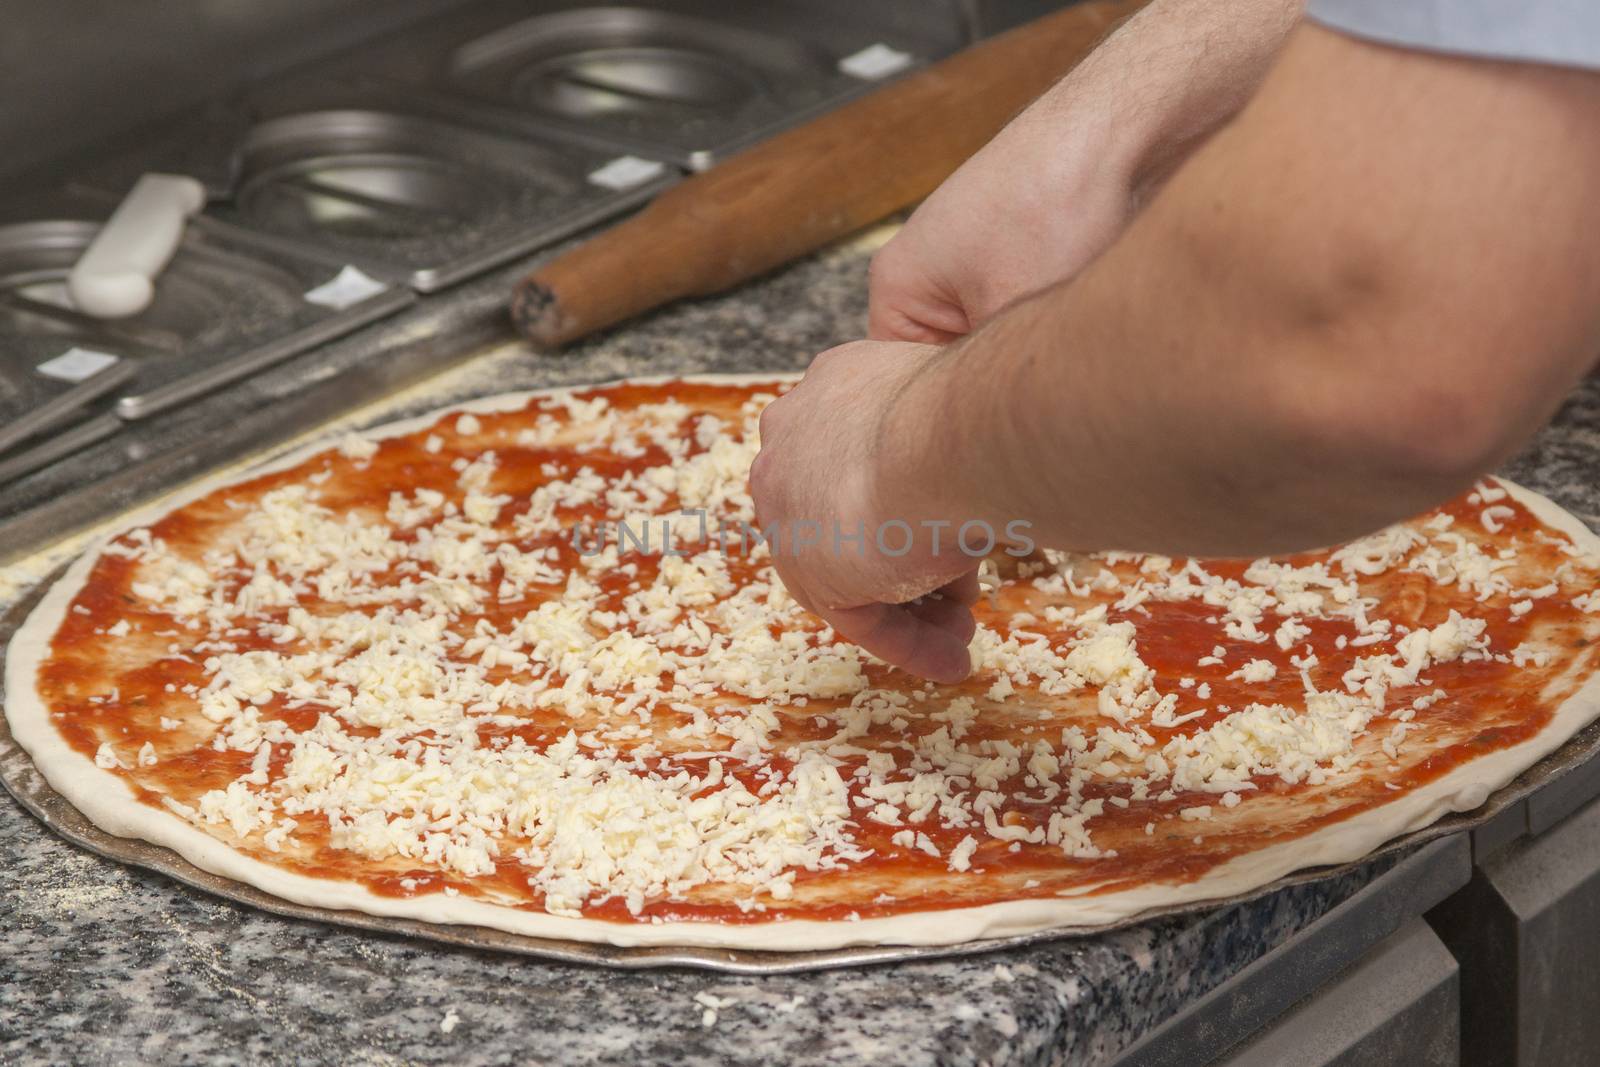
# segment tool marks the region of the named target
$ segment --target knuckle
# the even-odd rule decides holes
[[[819,369],[824,367],[836,358],[836,354],[839,350],[838,346],[821,351],[815,356],[808,368],[808,374]]]
[[[761,413],[758,420],[758,432],[764,445],[772,440],[779,431],[783,415],[779,409],[784,399],[780,399],[769,404]],[[764,447],[762,451],[758,456],[767,454]]]
[[[816,370],[824,368],[842,359],[849,358],[850,353],[859,342],[851,342],[827,349],[818,354],[813,360],[808,370]]]
[[[760,497],[766,495],[769,488],[771,459],[770,452],[764,449],[757,454],[751,464],[748,476],[753,495]]]
[[[897,267],[900,256],[897,247],[899,237],[892,239],[872,255],[868,265],[869,285],[880,286],[889,283]]]

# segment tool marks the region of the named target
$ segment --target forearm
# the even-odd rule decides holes
[[[1384,471],[1383,457],[1365,449],[1373,436],[1353,419],[1348,442],[1327,431],[1328,411],[1360,405],[1329,399],[1302,421],[1294,417],[1295,394],[1329,396],[1341,383],[1319,369],[1321,341],[1313,331],[1281,330],[1265,316],[1221,312],[1212,283],[1175,258],[1171,243],[1157,239],[1120,247],[1078,283],[1021,303],[945,355],[906,388],[884,419],[884,441],[896,485],[910,492],[890,509],[916,518],[981,519],[997,530],[1020,518],[1030,523],[1036,540],[1052,547],[1080,550],[1115,548],[1176,555],[1253,556],[1305,549],[1359,535],[1425,506],[1437,492],[1436,480]]]
[[[1600,221],[1586,187],[1600,165],[1600,139],[1588,124],[1600,99],[1593,76],[1402,56],[1338,40],[1319,30],[1277,74],[1245,116],[1186,166],[1126,235],[1078,278],[1013,307],[946,354],[907,387],[883,417],[884,485],[901,487],[891,506],[912,515],[1034,521],[1039,540],[1061,547],[1141,549],[1176,554],[1251,555],[1313,547],[1367,532],[1448,496],[1507,453],[1547,416],[1600,346],[1600,257],[1573,237]],[[1369,70],[1373,84],[1335,100],[1330,85]],[[1366,153],[1350,150],[1353,130],[1365,133]]]
[[[1158,310],[1149,296],[1111,284],[1126,273],[1107,270],[1104,285],[1084,284],[1020,304],[909,385],[884,421],[885,440],[910,445],[894,462],[904,472],[893,481],[917,493],[890,509],[920,518],[982,519],[996,529],[1023,518],[1043,545],[1078,550],[1117,548],[1175,555],[1252,556],[1300,550],[1361,535],[1447,495],[1463,475],[1453,470],[1441,479],[1386,467],[1365,425],[1352,420],[1348,442],[1328,432],[1328,410],[1318,410],[1298,426],[1292,414],[1294,392],[1327,396],[1337,381],[1319,385],[1317,338],[1278,336],[1258,320],[1205,321],[1211,309],[1196,300],[1163,298]],[[1171,285],[1203,291],[1198,278],[1184,270],[1163,270],[1147,276],[1155,293]],[[1329,400],[1326,409],[1360,407]]]
[[[1098,154],[1092,164],[1138,193],[1160,182],[1194,147],[1240,110],[1260,83],[1300,15],[1305,0],[1155,0],[1118,29],[1080,65],[1025,112],[1003,136],[1073,150],[1078,144],[1061,145],[1061,130],[1082,130]]]
[[[1076,275],[1118,237],[1171,168],[1235,112],[1258,84],[1298,10],[1299,0],[1156,0],[1104,41],[1082,65],[1028,108],[929,197],[872,263],[868,333],[875,339],[941,343],[963,336],[1021,297]]]
[[[1458,491],[1527,437],[1600,352],[1600,134],[1600,75],[1517,64],[1459,61],[1363,44],[1306,24],[1295,32],[1248,105],[1190,156],[1121,236],[1096,256],[1060,255],[1050,213],[1021,216],[1023,257],[1049,261],[1029,272],[967,240],[946,248],[945,266],[976,264],[959,286],[930,277],[910,304],[881,302],[917,327],[822,352],[796,387],[766,407],[749,484],[762,528],[858,530],[857,548],[774,552],[772,561],[789,592],[842,635],[896,665],[947,683],[967,675],[977,574],[966,523],[985,519],[994,533],[1026,519],[1035,543],[1066,549],[1137,549],[1173,555],[1248,556],[1304,549],[1362,534]],[[976,234],[998,231],[1014,198],[948,197],[936,193],[891,248],[915,263],[946,219]],[[962,171],[1035,196],[1011,161],[983,156]]]

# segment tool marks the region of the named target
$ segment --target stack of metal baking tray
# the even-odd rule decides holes
[[[197,402],[225,387],[236,393],[274,363],[311,367],[312,350],[366,349],[373,322],[404,312],[440,323],[420,305],[454,298],[470,302],[477,322],[483,294],[464,295],[467,285],[641,205],[684,174],[962,46],[970,29],[955,0],[891,0],[865,5],[844,0],[758,0],[738,5],[692,0],[597,5],[558,0],[486,0],[247,86],[0,191],[0,534],[46,528],[31,512],[104,487],[107,471],[131,485],[128,467],[155,464],[172,448],[191,449],[204,418],[193,418]],[[120,199],[147,171],[189,175],[202,182],[208,200],[157,283],[155,303],[133,318],[105,322],[78,314],[65,292],[64,277]],[[217,443],[237,432],[236,404],[218,402]],[[287,427],[291,398],[273,385]],[[44,188],[58,203],[36,206]],[[350,388],[349,404],[369,398]]]
[[[318,299],[343,268],[336,257],[272,246],[230,226],[201,219],[187,229],[146,310],[127,319],[96,319],[76,311],[66,289],[66,275],[97,233],[114,202],[61,194],[12,211],[24,221],[0,222],[0,483],[41,467],[73,449],[115,433],[122,421],[146,418],[389,315],[414,299],[407,290],[374,283],[341,299]]]
[[[626,212],[674,180],[680,172],[659,161],[630,157],[561,139],[492,131],[470,121],[469,109],[390,106],[381,94],[327,76],[301,77],[213,106],[65,177],[66,192],[21,198],[0,227],[0,486],[117,433],[124,422],[149,418],[397,311],[425,292],[436,292]],[[152,171],[189,174],[200,178],[210,198],[202,215],[191,222],[146,311],[125,320],[98,320],[75,311],[65,286],[66,275],[138,175]]]
[[[646,4],[592,4],[498,0],[464,8],[363,49],[350,57],[351,69],[400,85],[466,99],[492,111],[506,127],[553,126],[581,138],[660,158],[697,170],[804,117],[865,91],[881,80],[948,54],[965,43],[966,31],[956,10],[939,4],[842,3],[837,0],[772,0],[733,5],[702,0],[661,0]]]
[[[82,184],[105,193],[119,193],[146,171],[180,171],[204,176],[211,198],[204,215],[289,247],[333,256],[379,279],[432,293],[614,217],[649,199],[679,175],[663,162],[598,148],[531,126],[512,132],[498,130],[472,107],[422,93],[400,94],[334,74],[314,71],[260,86],[226,105],[213,105],[203,122],[118,154],[81,179]]]

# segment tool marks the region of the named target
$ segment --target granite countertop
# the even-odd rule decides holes
[[[396,1064],[494,1061],[628,1064],[809,1062],[892,1064],[1098,1064],[1347,898],[1392,861],[1330,880],[1294,887],[1242,905],[1080,939],[979,956],[759,979],[684,971],[618,972],[466,950],[276,918],[84,852],[56,838],[7,796],[0,795],[0,937],[0,1062],[197,1063],[215,1062]],[[837,248],[728,296],[672,309],[555,358],[509,346],[358,417],[368,423],[467,396],[536,385],[589,381],[625,374],[800,368],[819,350],[862,333],[867,239]],[[1509,472],[1600,526],[1600,490],[1588,481],[1600,455],[1600,384],[1591,379]]]

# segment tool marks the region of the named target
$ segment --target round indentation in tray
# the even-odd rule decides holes
[[[30,397],[29,393],[24,390],[20,375],[0,372],[0,413],[17,411],[25,406]],[[5,368],[4,354],[0,354],[0,368]]]
[[[536,62],[515,75],[512,92],[517,101],[534,107],[584,117],[675,107],[712,111],[731,111],[765,90],[762,81],[750,70],[731,66],[710,55],[685,49],[657,47],[621,47],[589,50]]]
[[[406,239],[444,233],[510,199],[504,184],[488,176],[471,153],[456,143],[460,135],[452,128],[404,115],[370,111],[348,110],[298,114],[263,122],[245,140],[243,176],[235,199],[242,214],[265,229],[308,234],[323,233],[357,238]]]
[[[237,198],[244,215],[270,229],[300,232],[327,232],[374,238],[415,237],[444,231],[460,224],[462,207],[482,202],[489,189],[445,162],[418,155],[391,153],[351,153],[313,156],[248,177]]]
[[[628,7],[608,7],[565,11],[529,18],[458,48],[452,59],[450,76],[455,82],[529,108],[582,118],[732,115],[752,101],[772,94],[775,85],[787,79],[831,74],[832,60],[823,50],[787,39],[668,13]]]
[[[236,319],[240,293],[249,293],[249,305],[294,309],[301,300],[293,280],[275,268],[204,246],[200,239],[189,239],[158,278],[152,305],[137,316],[115,320],[98,320],[75,311],[66,288],[66,276],[97,233],[99,224],[86,220],[48,220],[0,227],[0,332],[31,337],[58,337],[64,342],[111,345],[148,354],[173,354],[209,332],[227,326]]]

